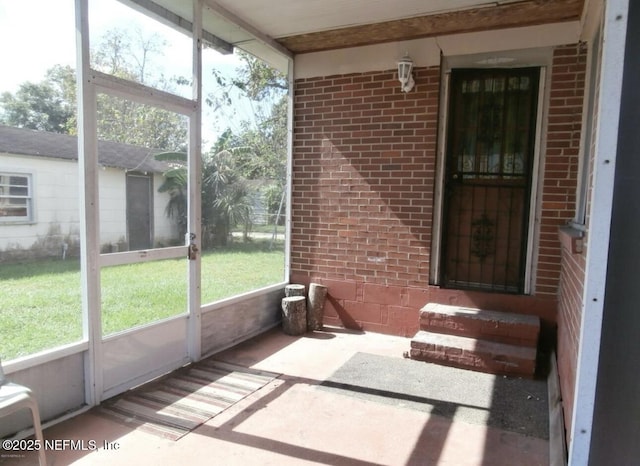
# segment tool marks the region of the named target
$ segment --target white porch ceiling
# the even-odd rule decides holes
[[[485,1],[479,0],[281,0],[274,2],[262,0],[216,0],[219,4],[229,11],[244,19],[271,37],[277,38],[375,23],[460,10],[483,6],[493,6],[517,2],[522,0]]]
[[[234,46],[254,54],[282,70],[287,69],[287,58],[297,54],[460,33],[500,29],[580,20],[586,0],[384,0],[280,0],[276,2],[261,0],[204,0],[203,27],[207,32],[204,40],[224,53],[229,53]],[[191,0],[119,0],[181,29],[190,29],[193,13]]]

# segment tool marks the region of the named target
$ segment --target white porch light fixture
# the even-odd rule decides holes
[[[401,88],[402,92],[408,92],[412,90],[415,84],[413,76],[412,77],[413,62],[409,55],[405,53],[405,56],[397,63],[398,69],[398,79],[401,84]]]

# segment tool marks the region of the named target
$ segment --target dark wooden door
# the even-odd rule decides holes
[[[148,249],[152,247],[152,210],[153,206],[152,201],[152,180],[151,176],[141,174],[129,173],[126,175],[127,219],[127,230],[129,246],[129,250],[135,250]]]
[[[446,157],[443,238],[442,282],[445,287],[517,293],[524,292],[526,252],[535,133],[539,72],[538,68],[518,69],[461,69],[452,71]]]

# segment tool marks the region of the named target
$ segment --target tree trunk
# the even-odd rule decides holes
[[[314,283],[311,283],[309,287],[307,319],[307,330],[321,330],[323,326],[324,306],[328,289],[326,286]]]
[[[306,289],[304,285],[296,284],[289,284],[291,285],[286,285],[285,290],[285,297],[301,296],[305,296],[305,293]]]
[[[285,334],[296,336],[304,334],[307,328],[307,319],[306,298],[303,296],[292,296],[283,298],[282,303],[282,320],[283,330]]]

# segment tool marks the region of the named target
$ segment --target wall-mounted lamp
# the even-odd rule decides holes
[[[397,63],[398,69],[398,79],[401,84],[401,90],[404,92],[408,92],[412,90],[415,84],[412,74],[413,62],[409,55],[405,53],[405,56]]]

